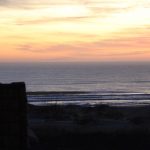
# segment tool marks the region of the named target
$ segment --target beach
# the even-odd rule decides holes
[[[93,106],[83,105],[56,105],[48,105],[42,106],[28,105],[29,119],[29,127],[33,132],[36,138],[30,138],[31,149],[42,150],[54,149],[65,150],[81,150],[94,149],[109,150],[116,149],[120,150],[135,149],[139,149],[146,150],[150,145],[150,106],[119,106],[97,105]]]

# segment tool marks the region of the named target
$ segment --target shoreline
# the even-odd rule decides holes
[[[44,106],[59,105],[61,106],[65,105],[63,106],[70,105],[74,105],[86,107],[93,107],[97,105],[105,105],[117,107],[139,107],[150,106],[150,100],[139,100],[135,101],[129,100],[91,100],[77,101],[71,100],[73,101],[64,101],[58,100],[60,101],[51,100],[53,101],[39,102],[41,101],[37,102],[27,102],[30,104],[38,106]]]
[[[112,106],[129,106],[150,105],[150,94],[146,93],[112,93],[114,92],[106,93],[102,93],[97,91],[93,92],[85,91],[56,91],[46,92],[42,91],[40,92],[27,92],[27,97],[28,101],[30,104],[41,105],[51,105],[55,104],[60,105],[71,105],[69,104],[76,105],[90,105],[92,106],[101,104],[103,105],[104,104]]]

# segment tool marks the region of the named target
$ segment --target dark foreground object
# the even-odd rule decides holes
[[[55,136],[47,137],[47,139],[43,139],[43,141],[35,146],[33,149],[38,150],[47,150],[51,149],[56,150],[145,150],[149,149],[150,145],[150,136],[147,134],[141,133],[137,131],[137,132],[132,131],[129,133],[121,133],[115,134],[99,133],[101,132],[91,134],[71,133],[66,133],[65,135],[63,132],[61,136],[59,136],[55,137]]]
[[[26,118],[27,110],[26,104],[27,104],[26,94],[25,85],[24,83],[13,83],[11,84],[0,84],[0,150],[13,150],[11,149],[18,150],[26,150],[27,148],[27,116]]]
[[[103,105],[92,107],[72,106],[74,105],[66,106],[60,106],[56,105],[52,106],[35,106],[29,105],[29,123],[32,129],[38,138],[38,142],[31,148],[34,150],[70,150],[145,150],[149,149],[150,145],[150,106],[140,107],[111,107]]]

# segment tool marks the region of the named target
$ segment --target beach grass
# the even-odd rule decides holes
[[[150,106],[132,107],[114,107],[106,105],[97,105],[94,107],[89,106],[69,105],[58,105],[40,106],[28,105],[29,117],[29,125],[39,140],[38,143],[33,144],[33,148],[39,149],[39,150],[44,148],[44,150],[53,149],[53,150],[58,149],[72,150],[76,149],[81,150],[96,149],[105,150],[109,149],[122,150],[136,149],[147,150],[147,147],[150,146]]]

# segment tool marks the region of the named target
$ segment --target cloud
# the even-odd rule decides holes
[[[60,22],[74,22],[78,21],[82,23],[82,22],[84,23],[91,22],[88,20],[93,18],[93,16],[80,16],[78,17],[41,17],[37,19],[31,18],[33,19],[24,19],[20,18],[16,20],[15,19],[15,24],[18,25],[31,25],[42,24],[47,23],[51,23],[55,22],[53,23]]]
[[[67,16],[67,13],[66,16],[53,16],[50,14],[46,14],[43,16],[41,16],[34,18],[35,17],[31,18],[20,18],[15,21],[16,24],[18,25],[22,25],[39,24],[55,22],[72,22],[89,23],[95,23],[97,22],[93,19],[100,18],[98,19],[106,17],[113,13],[116,13],[124,10],[120,9],[114,8],[92,8],[88,7],[89,11],[91,11],[91,14],[79,14],[72,16]]]
[[[86,61],[107,60],[114,60],[112,59],[119,60],[125,60],[131,58],[141,58],[143,54],[148,56],[150,55],[150,51],[148,50],[136,50],[128,51],[130,50],[124,51],[120,51],[122,50],[116,51],[109,51],[109,49],[101,48],[98,49],[100,50],[94,50],[94,47],[86,47],[86,45],[77,45],[79,46],[71,45],[63,45],[59,44],[61,45],[51,45],[40,48],[40,46],[30,45],[20,45],[18,48],[18,50],[28,55],[33,55],[34,57],[38,56],[42,56],[46,57],[42,60],[57,61]]]
[[[150,7],[150,2],[146,0],[137,0],[133,1],[129,0],[125,1],[121,0],[120,1],[116,0],[111,0],[113,1],[107,0],[0,0],[0,5],[3,6],[9,6],[16,7],[17,9],[18,4],[20,7],[27,8],[42,7],[53,6],[74,5],[83,5],[87,7],[94,8],[96,10],[104,9],[106,8],[109,12],[109,10],[111,11],[115,9],[126,9],[136,7]]]
[[[49,6],[65,5],[68,4],[77,4],[78,2],[78,0],[55,0],[56,1],[52,0],[51,1],[49,0],[41,0],[43,1],[39,0],[0,0],[0,5],[6,7],[13,7],[18,8],[19,5],[21,7],[18,9],[23,8],[30,9],[39,8],[43,8]]]
[[[54,1],[54,0],[50,1],[46,0],[42,1],[33,0],[27,1],[11,0],[13,1],[7,0],[1,0],[1,3],[5,4],[5,6],[9,6],[15,7],[16,11],[19,7],[19,9],[23,8],[24,9],[19,11],[21,12],[15,12],[14,18],[14,22],[13,23],[17,25],[38,25],[50,23],[54,23],[58,24],[60,22],[67,23],[94,24],[99,24],[99,25],[101,29],[104,23],[107,27],[110,22],[113,26],[120,24],[120,28],[122,24],[122,22],[123,22],[128,25],[129,24],[134,24],[139,21],[135,19],[133,23],[134,18],[137,18],[137,16],[134,17],[132,10],[138,7],[137,2],[130,2],[128,1],[126,2],[114,0],[113,1],[103,0],[99,1],[91,0],[59,0]],[[140,5],[144,7],[145,7],[146,3],[145,1]],[[121,23],[120,21],[124,16],[126,21],[125,23],[123,20]],[[131,14],[127,14],[127,16],[126,17],[126,12],[128,12],[131,11]],[[133,19],[132,20],[128,20],[132,15]],[[139,18],[141,21],[141,16],[139,16]],[[119,17],[120,14],[120,19]]]
[[[130,56],[135,55],[133,56],[137,55],[146,54],[150,54],[150,52],[148,51],[144,51],[140,50],[142,51],[138,51],[126,52],[121,52],[117,53],[107,54],[101,55],[104,56]]]
[[[21,5],[25,5],[26,3],[24,1],[14,0],[0,0],[0,5],[3,6],[12,6]]]
[[[52,52],[56,52],[71,51],[75,51],[81,48],[78,46],[66,44],[62,44],[52,45],[54,44],[50,45],[46,45],[42,46],[34,44],[23,44],[18,46],[17,45],[17,49],[23,51],[30,52],[43,53]]]
[[[79,42],[67,44],[49,44],[45,45],[33,44],[24,44],[17,46],[17,49],[21,51],[36,53],[50,53],[48,52],[57,53],[73,53],[79,56],[79,55],[82,56],[82,55],[87,56],[118,56],[137,55],[148,54],[150,53],[149,48],[150,46],[149,39],[150,41],[149,37],[143,36],[143,37],[121,38],[123,39],[109,39],[101,41],[91,42],[85,42],[87,43],[80,42],[79,44]]]
[[[121,60],[132,59],[130,60],[137,59],[142,59],[147,56],[148,57],[150,56],[150,52],[149,49],[150,45],[149,41],[150,41],[149,37],[146,35],[142,35],[144,36],[130,37],[126,37],[103,40],[92,42],[82,42],[66,43],[62,44],[56,43],[58,44],[50,43],[44,43],[46,44],[40,43],[24,43],[16,46],[17,50],[26,55],[41,56],[43,56],[47,58],[45,59],[60,61],[68,61],[77,60],[75,61],[82,60],[90,60],[88,61],[93,60],[91,61],[98,60]]]
[[[16,22],[14,22],[18,25],[24,25],[39,24],[53,22],[74,22],[87,23],[91,23],[96,24],[97,20],[102,22],[103,23],[101,19],[104,18],[115,17],[116,14],[120,14],[120,13],[129,11],[137,7],[144,7],[148,6],[149,3],[144,0],[143,2],[139,3],[139,1],[135,0],[135,2],[132,2],[128,0],[125,2],[121,0],[120,1],[116,0],[111,1],[107,0],[54,0],[50,0],[52,1],[46,0],[25,0],[27,1],[19,0],[0,0],[0,4],[1,6],[10,7],[17,9],[23,9],[24,11],[22,14],[25,16],[23,17],[16,13]],[[66,9],[70,9],[68,11],[68,13]],[[74,9],[77,9],[75,13]],[[73,10],[71,14],[71,10]],[[27,9],[26,11],[24,10]]]
[[[36,3],[33,3],[33,0],[29,1],[29,0],[22,1],[24,0],[0,0],[0,6],[3,7],[12,8],[19,9],[23,8],[21,9],[31,9],[35,8],[40,4]]]

